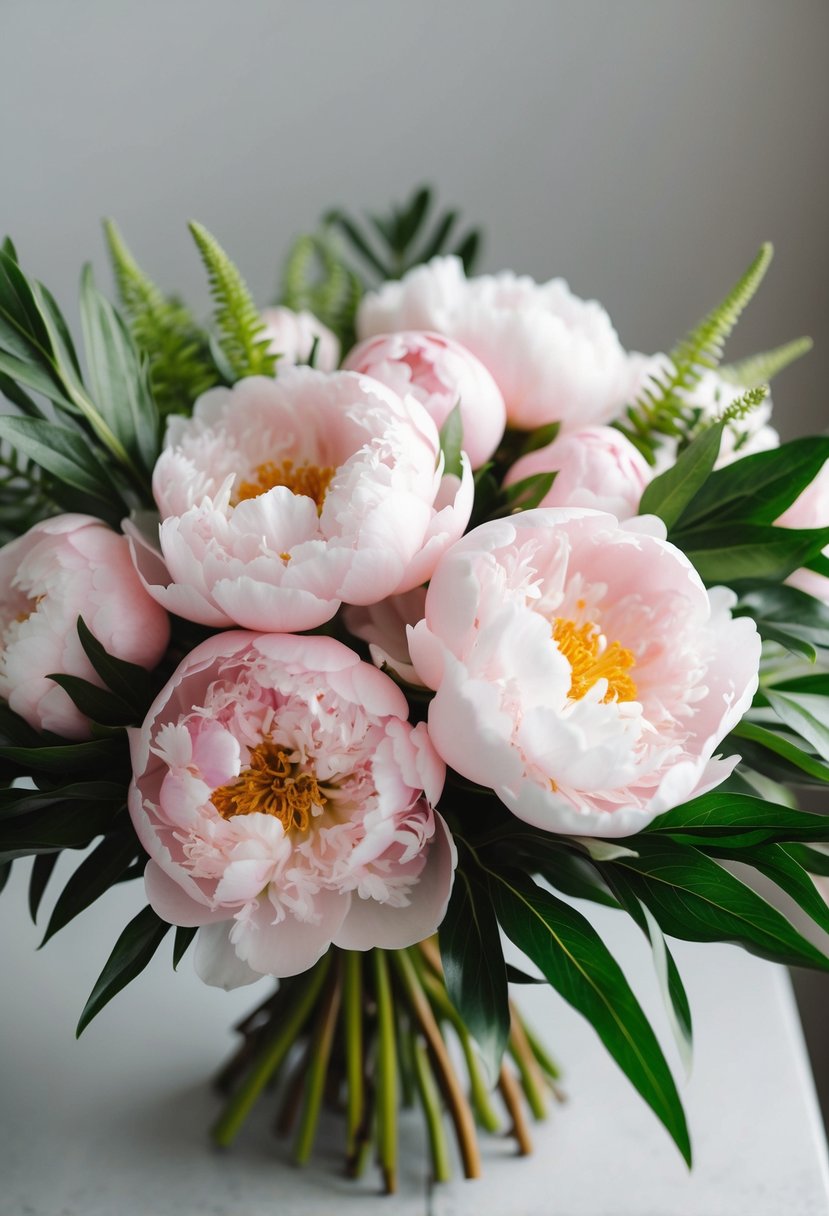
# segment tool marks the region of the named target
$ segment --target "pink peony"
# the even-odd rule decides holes
[[[468,454],[473,469],[479,468],[493,455],[503,435],[506,423],[506,409],[503,397],[494,380],[480,360],[458,342],[438,334],[418,331],[407,331],[377,337],[358,344],[347,356],[343,367],[372,376],[402,396],[411,393],[424,406],[440,429],[459,401],[463,428],[463,448]]]
[[[468,348],[488,368],[505,399],[509,424],[514,428],[531,430],[556,420],[569,429],[610,421],[628,400],[631,377],[628,358],[605,310],[596,301],[584,301],[573,295],[562,278],[538,285],[530,278],[509,272],[466,279],[460,258],[443,256],[410,271],[398,282],[390,282],[364,297],[358,313],[359,337],[417,329],[432,330],[454,338]]]
[[[308,362],[315,339],[317,344],[314,366],[320,371],[332,371],[337,368],[340,356],[340,345],[336,335],[309,311],[296,312],[284,306],[277,306],[265,310],[261,315],[266,327],[261,336],[269,341],[271,350],[281,356],[277,372],[288,366]]]
[[[426,587],[419,587],[399,596],[389,597],[379,603],[363,607],[348,607],[344,609],[343,615],[346,626],[350,633],[368,644],[372,660],[380,668],[387,667],[407,684],[424,687],[412,664],[409,653],[407,629],[422,619],[425,613]]]
[[[443,917],[451,889],[456,855],[447,827],[432,808],[443,790],[444,767],[432,748],[425,725],[409,725],[405,698],[393,681],[331,638],[231,632],[210,637],[185,659],[155,701],[142,728],[130,732],[134,775],[128,802],[135,829],[151,858],[144,873],[147,896],[159,916],[177,925],[200,926],[195,965],[205,982],[228,988],[251,982],[263,974],[290,976],[309,968],[333,943],[348,949],[404,948],[433,933]]]
[[[652,475],[650,468],[642,455],[621,433],[612,427],[596,426],[564,434],[548,445],[520,458],[509,470],[504,480],[506,486],[540,473],[555,472],[556,476],[552,486],[539,505],[546,507],[586,507],[604,511],[626,520],[637,513],[639,501]]]
[[[826,462],[813,480],[777,520],[777,526],[799,529],[829,528],[829,462]],[[787,583],[829,604],[829,578],[802,567],[786,579]],[[829,558],[829,546],[822,552]]]
[[[0,696],[33,727],[76,740],[90,738],[90,724],[64,690],[47,677],[52,673],[72,675],[102,686],[82,646],[76,629],[79,616],[110,655],[152,669],[162,658],[169,640],[168,616],[144,591],[132,566],[127,540],[91,516],[67,514],[44,521],[0,549]]]
[[[153,489],[162,520],[159,533],[163,565],[132,527],[135,560],[151,594],[172,612],[210,626],[236,624],[256,630],[286,632],[312,629],[334,616],[341,602],[367,604],[426,582],[442,552],[461,535],[472,510],[473,482],[466,459],[462,478],[444,474],[437,428],[422,406],[410,396],[404,400],[374,380],[349,372],[325,373],[296,367],[273,379],[258,377],[245,378],[232,389],[213,389],[197,401],[193,419],[171,418],[166,446],[154,470]]]
[[[621,525],[611,515],[579,509],[545,508],[481,525],[458,542],[440,562],[427,593],[425,618],[409,633],[412,662],[427,685],[437,690],[429,711],[429,732],[440,755],[463,776],[492,789],[518,818],[552,832],[613,837],[634,833],[660,813],[722,782],[739,758],[711,759],[718,743],[747,711],[757,685],[761,642],[751,619],[730,617],[735,595],[720,587],[708,593],[687,558],[665,539],[665,528],[655,517],[640,517]]]

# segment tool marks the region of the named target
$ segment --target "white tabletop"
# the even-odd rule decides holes
[[[484,1137],[485,1179],[475,1183],[458,1181],[430,1188],[418,1115],[404,1114],[400,1195],[370,1201],[378,1185],[373,1170],[358,1185],[341,1178],[339,1124],[327,1121],[311,1167],[300,1172],[289,1164],[289,1144],[271,1139],[267,1112],[252,1120],[230,1152],[219,1155],[207,1147],[206,1131],[217,1105],[205,1082],[230,1048],[229,1025],[268,991],[258,985],[228,994],[202,987],[186,958],[176,976],[171,971],[169,939],[141,978],[113,1001],[76,1044],[73,1035],[77,1015],[119,931],[143,902],[139,883],[116,889],[35,954],[38,933],[24,915],[26,865],[19,864],[0,902],[2,1049],[0,1053],[0,1214],[8,1216],[314,1216],[376,1213],[385,1216],[690,1216],[827,1216],[829,1203],[826,1145],[787,973],[729,946],[676,944],[675,954],[689,993],[697,1033],[693,1076],[681,1089],[690,1121],[696,1164],[689,1174],[662,1127],[613,1064],[587,1024],[547,989],[517,989],[524,1011],[563,1065],[569,1101],[533,1130],[537,1153],[530,1159],[514,1160],[512,1143]],[[614,913],[590,911],[591,916],[621,961],[681,1073],[668,1037],[644,939]]]

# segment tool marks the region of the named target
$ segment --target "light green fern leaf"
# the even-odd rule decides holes
[[[214,316],[219,345],[227,366],[236,379],[258,374],[274,375],[277,355],[270,350],[268,340],[261,337],[265,324],[238,269],[216,240],[201,224],[192,221],[189,226],[207,272],[215,307]]]
[[[751,388],[770,381],[793,362],[807,354],[813,347],[812,339],[808,337],[801,337],[766,352],[761,353],[720,368],[720,375],[729,383],[735,386]]]
[[[317,235],[305,234],[296,240],[287,258],[283,274],[281,303],[295,311],[308,310],[337,335],[344,350],[353,344],[356,312],[362,293],[362,287],[359,277],[340,257],[335,242],[329,234]]]
[[[754,260],[721,302],[698,323],[671,351],[670,366],[662,372],[652,375],[650,384],[644,388],[635,402],[627,409],[625,420],[617,425],[650,461],[654,460],[659,435],[671,435],[687,439],[699,423],[699,414],[689,404],[691,394],[705,372],[719,367],[726,341],[763,280],[773,257],[773,246],[767,242],[762,245]]]
[[[108,219],[104,225],[107,244],[120,301],[136,345],[148,361],[153,392],[161,414],[190,411],[196,398],[217,382],[219,377],[210,355],[207,337],[197,324],[188,309],[176,299],[167,297],[139,266],[113,221]]]
[[[729,423],[742,421],[760,405],[767,397],[769,393],[769,388],[767,384],[760,384],[749,389],[733,400],[729,404],[722,412],[718,421]]]

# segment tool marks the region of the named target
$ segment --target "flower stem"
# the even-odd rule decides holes
[[[427,1043],[437,1075],[455,1127],[466,1178],[477,1178],[482,1173],[474,1119],[452,1063],[444,1040],[425,992],[419,981],[416,969],[408,951],[400,950],[391,954],[410,1005]]]
[[[298,1165],[305,1165],[310,1157],[316,1133],[335,1030],[339,1012],[342,989],[342,980],[339,958],[335,956],[333,973],[326,992],[309,1045],[307,1082],[303,1109],[293,1157]]]
[[[527,1122],[521,1102],[520,1088],[514,1075],[505,1063],[501,1067],[498,1085],[506,1107],[513,1123],[511,1133],[517,1141],[520,1155],[528,1155],[532,1153],[532,1142]]]
[[[512,1023],[508,1043],[508,1049],[517,1067],[522,1087],[534,1118],[538,1121],[545,1119],[547,1114],[547,1105],[544,1090],[545,1083],[543,1075],[529,1045],[522,1025],[511,1004]]]
[[[425,1045],[419,1038],[412,1038],[415,1076],[426,1122],[433,1168],[433,1178],[435,1182],[448,1181],[451,1177],[451,1169],[446,1139],[443,1125],[440,1098]]]
[[[376,990],[378,1032],[377,1077],[377,1118],[379,1158],[387,1193],[394,1193],[397,1188],[397,1123],[398,1077],[394,1008],[386,952],[376,948],[373,952]]]
[[[561,1079],[561,1070],[549,1054],[543,1044],[513,1006],[512,1008],[513,1016],[518,1019],[534,1056],[542,1069],[553,1082]]]
[[[347,1127],[347,1156],[350,1161],[356,1153],[358,1138],[364,1116],[365,1096],[363,1066],[363,1014],[362,957],[357,951],[346,951],[344,957],[343,1022],[346,1065],[347,1093],[346,1123]]]
[[[330,966],[331,956],[329,951],[310,973],[298,998],[286,1012],[286,1019],[278,1025],[250,1072],[228,1102],[211,1130],[212,1140],[221,1148],[232,1144],[256,1100],[271,1077],[283,1063],[290,1049],[312,1012]]]

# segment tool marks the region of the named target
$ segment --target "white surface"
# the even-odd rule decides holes
[[[513,1160],[510,1142],[484,1139],[484,1181],[429,1188],[419,1119],[404,1117],[402,1194],[391,1200],[370,1199],[378,1184],[372,1170],[360,1187],[340,1178],[340,1125],[329,1122],[311,1168],[299,1172],[288,1164],[289,1143],[271,1140],[265,1111],[244,1130],[234,1150],[221,1156],[207,1149],[206,1130],[217,1106],[205,1083],[231,1045],[227,1027],[267,990],[256,986],[229,995],[202,987],[185,959],[178,977],[171,974],[169,940],[144,975],[108,1007],[77,1044],[72,1037],[76,1017],[117,934],[142,901],[137,883],[111,893],[35,955],[37,933],[25,918],[25,866],[20,864],[0,903],[2,1046],[0,1065],[0,1213],[6,1216],[306,1216],[373,1211],[391,1216],[550,1216],[825,1216],[829,1211],[826,1148],[786,972],[729,947],[676,945],[676,957],[688,989],[696,1026],[694,1077],[682,1087],[694,1143],[695,1167],[690,1175],[663,1129],[615,1067],[587,1025],[552,994],[543,989],[521,990],[522,1005],[564,1066],[570,1101],[534,1130],[537,1153],[529,1160]],[[664,1024],[644,942],[612,913],[595,918],[661,1030]]]

